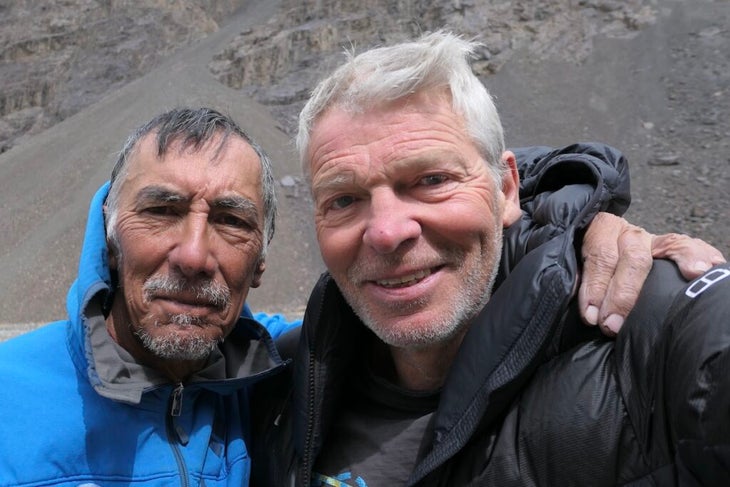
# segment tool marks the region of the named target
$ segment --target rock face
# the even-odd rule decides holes
[[[590,54],[594,37],[598,35],[617,37],[632,36],[655,19],[654,2],[646,0],[613,1],[609,0],[482,1],[443,0],[439,1],[373,0],[365,2],[354,0],[284,0],[275,18],[267,24],[244,31],[222,52],[215,56],[209,67],[220,81],[249,95],[270,106],[288,131],[292,131],[298,113],[312,87],[330,68],[341,61],[343,48],[359,51],[375,45],[412,39],[421,32],[444,28],[481,41],[485,45],[476,54],[473,66],[478,74],[484,76],[496,73],[510,58],[515,51],[525,50],[535,57],[557,56],[572,62],[580,62]]]
[[[222,82],[269,105],[288,131],[311,87],[341,55],[343,45],[352,45],[355,49],[412,37],[419,32],[445,26],[486,43],[475,61],[476,71],[484,75],[497,72],[514,50],[526,48],[535,56],[556,54],[578,62],[590,53],[594,35],[629,36],[654,19],[654,11],[649,0],[610,1],[558,1],[499,1],[491,2],[447,0],[425,2],[401,0],[345,1],[282,1],[278,14],[269,22],[241,33],[230,45],[211,60],[210,69]],[[10,148],[22,137],[36,134],[100,99],[105,94],[146,73],[163,58],[218,29],[219,24],[246,0],[162,1],[69,0],[42,2],[12,2],[0,8],[0,78],[3,88],[0,98],[0,153]]]
[[[103,95],[144,74],[172,52],[218,29],[218,23],[242,4],[244,0],[211,0],[202,2],[155,0],[134,1],[102,0],[67,0],[42,2],[4,2],[0,9],[0,79],[3,88],[0,94],[0,152],[6,151],[24,136],[34,135],[99,100]]]

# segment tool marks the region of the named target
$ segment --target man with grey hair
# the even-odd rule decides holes
[[[580,268],[577,253],[587,225],[600,210],[623,212],[629,201],[626,161],[614,150],[598,144],[580,144],[559,150],[535,148],[513,152],[505,150],[499,117],[487,90],[471,71],[468,60],[476,45],[442,31],[411,42],[379,48],[352,57],[316,88],[300,116],[298,147],[313,197],[317,238],[327,270],[310,296],[292,373],[256,385],[252,398],[254,435],[252,484],[259,485],[333,486],[592,485],[730,484],[730,265],[719,265],[688,285],[671,262],[655,260],[639,299],[615,341],[581,325],[576,284]]]
[[[57,322],[0,345],[0,380],[5,388],[0,405],[3,426],[0,432],[0,486],[39,485],[175,485],[238,486],[247,484],[250,462],[246,447],[248,387],[284,367],[265,328],[253,320],[244,302],[250,288],[259,286],[268,243],[274,233],[275,201],[271,162],[265,153],[231,119],[211,109],[174,109],[151,120],[132,135],[118,157],[111,179],[92,200],[77,279],[68,294],[69,320]],[[277,321],[279,328],[269,330],[275,337],[285,325]]]

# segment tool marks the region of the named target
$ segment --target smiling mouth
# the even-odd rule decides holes
[[[433,270],[429,269],[425,269],[411,274],[405,275],[401,277],[389,279],[376,280],[375,283],[380,286],[391,289],[400,288],[411,286],[416,284],[432,274],[433,274]]]

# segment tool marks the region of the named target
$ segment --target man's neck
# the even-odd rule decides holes
[[[465,330],[446,342],[423,348],[406,348],[390,347],[390,351],[393,361],[398,384],[408,389],[416,391],[433,391],[439,389],[445,382],[446,378],[460,347]]]

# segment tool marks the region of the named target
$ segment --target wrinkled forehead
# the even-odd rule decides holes
[[[382,100],[368,104],[349,104],[344,101],[330,106],[319,115],[312,126],[306,156],[306,169],[311,179],[312,171],[323,153],[334,150],[357,151],[372,143],[386,138],[395,144],[404,139],[418,139],[418,133],[442,130],[446,122],[451,136],[457,137],[467,144],[472,142],[463,116],[455,111],[452,104],[452,98],[449,90],[440,88],[420,91],[392,100]]]
[[[376,99],[360,96],[342,97],[335,100],[320,112],[313,121],[309,133],[309,145],[307,149],[311,149],[311,143],[319,134],[322,128],[322,121],[330,118],[334,115],[342,119],[365,120],[372,117],[377,117],[387,114],[401,113],[406,114],[417,112],[421,113],[426,112],[432,107],[439,111],[446,109],[450,111],[457,120],[464,121],[463,116],[454,109],[451,93],[449,87],[437,87],[418,91],[393,99]]]
[[[366,114],[371,112],[410,111],[422,110],[424,106],[431,104],[446,104],[451,108],[455,115],[462,117],[454,110],[452,93],[447,85],[420,89],[395,98],[383,97],[375,97],[364,94],[354,93],[349,96],[339,96],[317,116],[313,126],[313,131],[316,126],[317,121],[324,117],[330,112],[334,110],[342,111],[352,115]]]
[[[121,182],[120,191],[126,193],[128,184],[136,189],[152,182],[170,185],[187,185],[190,189],[217,188],[227,191],[240,192],[253,195],[261,193],[262,162],[257,152],[246,140],[233,134],[226,135],[222,132],[198,143],[179,137],[160,145],[156,133],[150,133],[141,138],[131,154],[128,163],[128,167]]]

